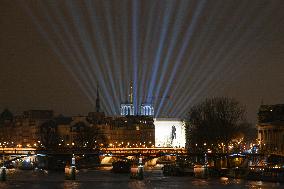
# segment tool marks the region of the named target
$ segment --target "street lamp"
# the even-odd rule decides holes
[[[4,163],[5,158],[4,157],[4,147],[6,146],[3,146],[3,156],[2,154],[3,167],[5,166]]]

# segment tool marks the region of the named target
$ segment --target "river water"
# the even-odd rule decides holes
[[[202,179],[197,179],[189,176],[179,177],[164,177],[160,170],[149,170],[145,171],[145,176],[143,180],[138,180],[130,179],[128,174],[115,174],[108,170],[80,170],[75,181],[65,180],[64,173],[52,172],[36,172],[32,171],[10,170],[8,174],[7,181],[0,182],[0,189],[12,189],[16,188],[31,189],[89,189],[96,188],[100,189],[109,188],[119,189],[128,188],[135,188],[139,189],[152,188],[167,188],[171,189],[176,188],[202,188],[220,189],[224,188],[237,189],[242,188],[261,189],[284,188],[284,183],[275,183],[256,181],[249,181],[237,179],[220,178]]]

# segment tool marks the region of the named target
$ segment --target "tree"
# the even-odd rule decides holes
[[[6,122],[12,122],[14,118],[13,114],[7,109],[4,109],[2,113],[0,115],[0,124],[2,124]]]
[[[219,97],[208,99],[192,107],[189,112],[189,116],[187,120],[186,132],[187,140],[187,146],[195,149],[218,148],[218,145],[224,145],[222,151],[227,150],[228,145],[231,140],[237,137],[240,133],[245,132],[245,108],[241,106],[239,102],[231,98]]]

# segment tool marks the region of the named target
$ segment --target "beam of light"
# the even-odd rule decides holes
[[[110,11],[111,10],[111,6],[109,1],[103,1],[103,6],[106,13],[106,20],[107,25],[108,33],[111,49],[112,60],[112,64],[114,68],[111,70],[115,70],[116,71],[112,71],[114,80],[115,81],[118,83],[118,88],[119,89],[115,88],[115,92],[117,93],[113,94],[116,96],[115,100],[116,100],[115,102],[119,103],[120,97],[123,95],[122,90],[122,80],[114,76],[121,76],[121,71],[117,61],[117,49],[116,40],[114,36],[114,30],[112,26],[116,25],[112,21]],[[118,94],[119,94],[119,98],[117,98]],[[114,73],[117,72],[117,74]],[[116,84],[115,86],[117,86]]]
[[[122,53],[123,59],[123,67],[124,73],[123,73],[125,80],[124,79],[122,90],[123,88],[124,93],[122,99],[123,99],[122,103],[123,102],[127,101],[128,95],[126,94],[129,94],[129,82],[131,79],[129,65],[129,53],[128,36],[130,35],[128,30],[127,29],[130,24],[128,22],[128,18],[127,14],[128,8],[127,6],[130,5],[125,1],[124,0],[123,6],[122,20],[124,21],[122,25],[122,30],[123,32],[122,37],[123,49]]]
[[[227,67],[224,73],[228,73],[229,74],[226,74],[230,76],[230,80],[233,80],[238,78],[247,70],[249,66],[252,66],[252,63],[249,62],[250,58],[252,58],[256,59],[258,51],[264,48],[268,42],[268,41],[263,40],[266,35],[265,28],[263,28],[260,32],[259,29],[260,28],[267,23],[269,23],[269,16],[273,14],[274,11],[269,9],[272,9],[272,7],[267,6],[265,7],[260,7],[262,8],[266,8],[266,10],[256,11],[254,12],[261,12],[261,15],[264,15],[265,20],[260,19],[256,21],[255,20],[255,24],[252,24],[250,29],[246,31],[248,40],[243,42],[245,43],[241,46],[243,46],[246,48],[244,49],[238,53],[235,54],[235,58],[232,58],[232,60],[236,60],[234,59],[240,56],[242,61],[240,62],[238,67],[237,67],[233,64],[232,63],[230,67]],[[256,43],[257,45],[259,41],[264,41],[264,44],[257,46],[255,46]],[[259,18],[259,15],[254,16],[258,18]],[[255,31],[252,30],[254,29]]]
[[[144,35],[144,39],[146,36],[148,41],[149,39],[149,46],[144,40],[144,43],[140,43],[143,45],[143,49],[145,50],[141,56],[143,61],[141,65],[141,69],[146,71],[142,72],[142,82],[143,90],[140,91],[140,97],[141,101],[149,103],[153,103],[154,107],[155,106],[155,102],[157,95],[157,94],[152,95],[154,96],[149,96],[149,89],[151,82],[150,78],[152,77],[152,68],[155,57],[155,53],[158,45],[160,44],[157,42],[160,37],[160,32],[163,27],[163,23],[162,18],[163,20],[164,11],[159,11],[163,9],[163,3],[160,2],[162,1],[156,1],[156,3],[153,8],[154,13],[147,23],[143,28],[145,28],[146,35]],[[149,30],[150,34],[147,38],[147,33]],[[149,7],[148,9],[147,7],[145,8],[148,14]],[[151,24],[150,26],[147,24]]]
[[[52,4],[56,19],[57,17],[59,21],[58,25],[57,23],[57,27],[59,26],[63,27],[63,35],[68,38],[66,39],[61,39],[65,41],[66,41],[68,47],[72,49],[74,49],[71,56],[74,56],[77,62],[81,64],[80,68],[86,68],[83,70],[83,74],[79,74],[81,78],[84,74],[85,75],[89,78],[87,78],[90,82],[92,86],[91,86],[93,90],[96,88],[96,84],[94,80],[94,73],[93,75],[94,69],[91,68],[89,71],[89,66],[84,63],[88,61],[86,59],[82,52],[81,51],[76,44],[74,37],[70,32],[70,31],[67,25],[66,26],[66,21],[62,18],[64,18],[63,16],[58,9],[58,6],[53,6],[56,4]],[[85,74],[86,72],[87,74],[87,75]]]
[[[86,67],[84,62],[86,62],[87,61],[86,56],[77,46],[75,40],[71,34],[70,33],[64,21],[65,20],[59,19],[60,23],[57,23],[56,25],[56,21],[51,19],[51,13],[47,14],[46,15],[47,20],[48,18],[50,24],[53,28],[53,29],[59,37],[64,45],[65,45],[64,48],[68,48],[73,50],[75,51],[70,52],[70,54],[69,56],[74,58],[75,61],[79,63],[75,64],[76,68],[76,69],[80,69],[82,70],[82,74],[80,74],[80,76],[84,76],[85,75],[90,83],[91,86],[90,87],[94,89],[95,89],[96,85],[94,81],[93,75],[89,69]],[[63,27],[63,35],[62,33],[59,29],[61,27]],[[45,10],[46,6],[43,8],[44,12],[48,10]],[[57,12],[55,11],[55,13],[59,13]],[[67,39],[65,38],[63,37],[67,37]],[[61,18],[61,16],[58,17]]]
[[[145,91],[143,90],[147,88],[145,85],[146,84],[148,79],[147,75],[148,67],[148,61],[151,59],[148,57],[150,52],[151,32],[153,29],[153,23],[154,19],[148,19],[148,21],[146,27],[146,32],[145,36],[142,41],[144,41],[142,57],[141,63],[143,66],[142,73],[141,82],[139,90],[140,91],[139,96],[140,97],[142,102],[148,102],[149,98],[145,97],[144,96]],[[154,1],[153,5],[152,3],[149,12],[149,17],[151,18],[155,15],[153,14],[156,7],[156,2],[158,1]]]
[[[116,6],[119,3],[119,8],[117,12],[116,11],[117,16],[112,16],[116,18],[114,18],[114,33],[118,34],[117,35],[116,42],[117,55],[116,60],[117,58],[117,63],[119,66],[118,78],[117,78],[119,85],[120,92],[119,95],[119,102],[121,103],[124,97],[124,92],[125,90],[124,83],[123,83],[125,79],[125,69],[122,62],[123,62],[123,46],[121,40],[122,42],[122,32],[121,27],[125,27],[123,25],[123,23],[121,23],[122,11],[122,7],[124,7],[124,6],[123,2],[122,4],[118,2],[117,2]]]
[[[205,4],[205,1],[199,1],[197,6],[196,10],[193,15],[189,26],[187,29],[182,45],[181,49],[179,51],[177,58],[173,67],[173,70],[169,78],[169,83],[166,88],[163,94],[166,96],[167,96],[171,85],[174,78],[176,74],[177,70],[178,67],[180,66],[182,57],[183,57],[184,52],[185,52],[195,28],[196,24]],[[160,110],[164,103],[165,99],[161,99],[160,105],[158,107],[157,111],[157,115],[159,115]]]
[[[96,18],[95,12],[96,12],[94,8],[92,9],[93,6],[90,1],[86,1],[87,13],[91,19],[90,23],[94,23],[93,24],[91,31],[95,31],[95,34],[96,42],[98,42],[98,46],[102,52],[104,64],[103,64],[106,68],[106,72],[107,73],[103,74],[103,70],[101,67],[102,64],[97,62],[98,61],[91,62],[92,65],[95,64],[97,69],[99,70],[96,74],[98,79],[96,79],[104,84],[100,86],[107,87],[104,83],[105,81],[98,78],[105,78],[102,76],[107,75],[109,80],[105,80],[110,82],[112,91],[112,95],[109,96],[110,93],[106,90],[104,90],[106,95],[109,97],[105,100],[109,101],[110,105],[109,107],[112,108],[112,111],[115,115],[117,112],[117,107],[119,103],[119,100],[117,96],[115,85],[113,75],[115,75],[112,70],[110,65],[111,65],[110,61],[109,61],[106,49],[107,49],[102,39],[104,37],[101,34],[100,30],[98,26],[100,26]],[[91,51],[92,55],[95,53]],[[74,16],[76,15],[78,14],[74,14]],[[89,50],[91,49],[87,49],[85,50]]]
[[[105,78],[104,74],[102,74],[102,69],[98,63],[99,62],[94,51],[94,45],[93,45],[91,37],[92,35],[85,30],[85,28],[88,28],[83,24],[85,23],[81,17],[81,15],[78,10],[74,9],[73,5],[72,7],[69,7],[69,12],[71,12],[72,18],[75,24],[75,30],[79,36],[80,40],[79,40],[83,46],[81,50],[82,54],[84,54],[84,59],[82,62],[83,66],[87,69],[86,73],[90,75],[91,75],[91,82],[93,83],[94,91],[96,88],[96,86],[99,80],[101,84],[100,84],[102,91],[101,90],[102,95],[107,96],[107,99],[103,98],[102,99],[103,106],[108,107],[111,109],[111,113],[114,114],[115,112],[115,107],[112,106],[112,102],[113,100],[109,94],[109,91],[106,84],[105,79],[100,80],[99,78]],[[74,35],[73,37],[71,33],[68,39],[73,39],[74,41]],[[62,24],[68,23],[68,22],[64,20]],[[61,15],[60,14],[59,18],[62,17],[63,18],[65,16]],[[76,44],[75,42],[72,44]]]
[[[206,92],[209,86],[210,86],[210,82],[212,82],[216,77],[217,72],[219,73],[220,70],[227,65],[229,61],[225,60],[224,61],[224,57],[230,57],[230,55],[228,52],[225,56],[224,54],[224,50],[230,49],[231,43],[237,36],[239,32],[235,32],[238,30],[236,30],[228,37],[230,38],[226,38],[226,36],[220,36],[219,43],[215,43],[212,47],[212,49],[217,49],[216,47],[220,46],[223,48],[219,48],[216,54],[216,52],[212,50],[209,54],[207,54],[205,60],[204,58],[204,62],[211,62],[211,64],[204,64],[203,63],[199,70],[203,70],[203,74],[200,74],[199,78],[195,81],[193,87],[188,87],[186,92],[189,92],[190,89],[195,92],[191,96],[190,94],[190,99],[185,100],[186,96],[184,95],[182,96],[183,100],[179,100],[181,101],[176,104],[179,108],[182,103],[184,108],[185,107],[186,107],[185,103],[189,104],[197,98],[200,98],[200,92],[206,90]],[[242,10],[242,6],[241,8],[240,6],[238,10]],[[237,27],[241,28],[241,24]],[[230,53],[234,52],[231,49]],[[184,110],[180,110],[181,112]],[[244,24],[243,21],[242,24]],[[219,60],[222,59],[223,58],[223,60]],[[236,13],[235,16],[237,15]]]
[[[156,83],[157,73],[160,66],[162,55],[161,53],[164,47],[164,44],[167,32],[169,28],[170,15],[171,17],[172,15],[173,0],[167,3],[165,3],[165,7],[163,15],[163,20],[162,20],[160,36],[158,41],[158,45],[155,56],[153,64],[153,69],[151,72],[150,86],[148,92],[148,97],[152,97],[153,95],[153,91]]]
[[[133,104],[135,108],[135,113],[136,115],[138,111],[137,106],[138,105],[137,100],[137,96],[138,78],[138,64],[137,53],[138,49],[137,44],[138,34],[137,30],[139,30],[137,21],[138,23],[137,15],[139,14],[138,5],[138,0],[133,0],[132,3],[132,16],[133,14],[132,21],[132,54],[133,76]]]
[[[118,86],[117,82],[122,80],[116,78],[118,70],[120,73],[120,69],[117,67],[116,56],[117,54],[114,40],[113,33],[115,33],[112,28],[110,22],[109,18],[108,20],[109,15],[102,14],[100,15],[97,8],[96,9],[94,4],[92,5],[93,9],[93,12],[96,13],[94,20],[95,20],[97,25],[94,25],[94,29],[99,30],[96,34],[96,41],[99,41],[100,46],[99,46],[101,51],[103,52],[103,61],[98,65],[101,65],[103,70],[105,71],[105,75],[108,75],[109,79],[106,80],[110,82],[112,95],[111,97],[112,101],[111,103],[113,108],[115,109],[115,112],[119,112],[117,108],[119,107],[119,103],[121,99],[117,87],[120,89],[119,84]],[[106,69],[103,69],[105,65]],[[104,24],[104,23],[108,23],[109,24]],[[110,56],[110,55],[114,55],[115,56]]]
[[[69,53],[66,53],[71,55],[68,56],[69,59],[70,57],[72,61],[74,60],[80,64],[82,65],[82,64],[81,60],[77,59],[77,57],[73,55],[73,51],[72,53],[70,53],[72,51],[70,47],[71,46],[66,43],[67,42],[69,41],[65,40],[64,40],[63,36],[58,29],[58,28],[55,24],[51,18],[50,14],[49,13],[46,9],[44,9],[42,4],[40,2],[39,4],[42,8],[44,15],[47,21],[49,22],[54,33],[57,37],[61,43],[61,44],[66,51],[68,50]],[[95,95],[95,90],[94,92],[93,88],[92,84],[94,84],[88,80],[90,80],[90,74],[88,74],[87,76],[86,74],[85,81],[86,83],[89,88],[90,91],[92,91],[92,94]],[[80,66],[77,64],[73,62],[73,64],[71,65],[75,66],[75,69],[79,71],[78,73],[82,76],[84,76],[86,69],[83,68],[85,67]]]
[[[219,1],[214,5],[211,13],[218,11],[225,14],[220,14],[217,18],[213,16],[205,20],[212,20],[223,28],[216,28],[222,30],[219,35],[211,31],[212,26],[204,25],[204,29],[210,29],[207,31],[196,32],[202,27],[196,25],[205,19],[198,16],[202,9],[201,1],[195,4],[188,1],[168,2],[164,4],[157,1],[148,4],[137,1],[123,1],[119,6],[115,6],[109,2],[93,3],[93,1],[84,0],[86,6],[73,7],[81,4],[65,1],[59,4],[67,4],[63,8],[69,11],[67,16],[58,3],[50,3],[47,8],[42,6],[43,2],[39,2],[44,14],[35,14],[39,30],[63,65],[67,68],[93,105],[96,94],[96,83],[99,82],[102,90],[102,97],[103,105],[110,114],[115,114],[124,95],[125,90],[129,85],[129,81],[133,81],[135,113],[138,113],[138,105],[150,97],[165,97],[169,95],[174,102],[163,99],[155,99],[155,103],[160,100],[156,109],[156,116],[165,113],[169,115],[182,115],[189,106],[206,96],[213,95],[224,88],[229,80],[237,79],[245,67],[249,67],[248,62],[260,46],[253,46],[266,34],[262,29],[249,31],[250,21],[255,21],[256,16],[249,14],[257,9],[241,12],[248,2],[235,3],[238,9],[233,9],[232,3],[228,4],[232,10],[228,16],[227,5],[216,6]],[[48,21],[48,26],[41,22],[41,15]],[[234,27],[233,32],[223,31],[229,26]],[[187,33],[182,33],[183,27],[187,27]],[[122,10],[110,10],[121,6]],[[266,12],[258,10],[258,15]],[[159,13],[154,12],[160,7]],[[195,12],[189,12],[196,7]],[[242,15],[240,18],[232,15]],[[177,9],[169,5],[174,4]],[[226,21],[230,24],[222,25]],[[263,11],[265,6],[260,5]],[[51,5],[55,11],[50,9]],[[117,13],[122,16],[117,17]],[[193,38],[196,34],[198,38]],[[127,80],[128,76],[132,78]],[[86,13],[82,12],[86,9]]]
[[[86,26],[82,18],[80,13],[76,8],[73,3],[66,3],[67,7],[68,7],[68,11],[72,17],[73,22],[71,22],[75,25],[74,29],[74,33],[75,31],[79,38],[78,42],[79,41],[82,45],[82,52],[86,58],[85,65],[86,68],[88,64],[95,65],[98,70],[97,73],[98,74],[102,73],[102,72],[99,67],[100,66],[96,66],[98,61],[93,50],[93,44],[91,43],[91,39],[87,32],[85,30]],[[113,113],[114,112],[116,111],[115,107],[111,106],[110,107]],[[94,83],[95,81],[95,79],[91,79],[93,80]],[[112,100],[112,98],[109,98],[109,100]],[[107,95],[110,97],[112,96]]]
[[[143,103],[153,103],[153,98],[147,96],[148,92],[148,87],[151,76],[151,69],[153,62],[153,55],[155,51],[156,47],[154,46],[158,43],[154,43],[155,39],[158,39],[162,21],[161,20],[162,14],[160,14],[162,7],[161,3],[157,1],[153,1],[153,3],[147,4],[142,4],[139,16],[140,17],[139,22],[139,38],[140,42],[138,43],[139,47],[138,56],[140,61],[138,65],[138,76],[139,80],[138,95],[138,105],[141,105]],[[151,19],[143,19],[148,16]]]
[[[170,58],[173,52],[177,42],[177,37],[180,32],[182,25],[182,20],[183,20],[185,16],[184,13],[188,11],[185,10],[189,9],[188,5],[184,4],[184,2],[179,2],[179,5],[176,11],[177,11],[177,15],[174,21],[174,23],[172,29],[172,36],[170,37],[170,41],[168,46],[165,58],[163,62],[162,67],[160,73],[156,91],[157,94],[160,95],[160,91],[162,86],[162,82],[164,82],[165,76],[170,63]]]
[[[208,81],[212,81],[213,78],[215,78],[215,82],[213,84],[209,85],[209,83],[205,84],[210,88],[207,90],[209,94],[210,93],[215,90],[219,88],[220,90],[220,87],[218,87],[219,83],[222,83],[221,76],[216,78],[216,74],[220,73],[216,71],[218,70],[219,72],[220,65],[226,69],[222,72],[227,74],[223,75],[223,77],[227,76],[231,77],[236,74],[238,74],[238,71],[243,71],[243,65],[239,63],[235,64],[231,63],[226,66],[224,65],[228,62],[233,62],[235,58],[239,57],[241,55],[252,51],[254,47],[253,46],[254,43],[251,43],[252,39],[256,41],[259,39],[261,32],[257,33],[259,34],[257,35],[249,29],[247,29],[242,36],[236,45],[234,45],[231,51],[220,61],[219,59],[223,57],[219,57],[215,62],[219,61],[223,63],[219,65],[219,68],[214,70],[207,79]],[[191,101],[192,101],[196,100],[194,99],[201,96],[197,93],[192,97]],[[260,20],[259,18],[256,22],[258,26],[257,27],[257,28],[261,26]],[[184,111],[185,108],[186,110],[186,105],[185,107],[180,111]],[[259,12],[257,13],[262,12],[263,15],[263,11],[257,11]],[[243,25],[247,25],[244,22]],[[244,39],[250,39],[249,41]],[[245,49],[241,48],[245,46]],[[226,80],[226,78],[222,78],[224,79],[222,80]],[[201,90],[199,93],[202,92]]]
[[[104,49],[106,48],[102,45],[102,41],[100,37],[100,35],[96,29],[98,25],[96,21],[96,17],[94,14],[95,11],[92,11],[91,6],[93,5],[88,4],[84,4],[87,9],[86,13],[87,17],[86,16],[87,24],[85,24],[91,26],[87,28],[89,28],[89,32],[90,37],[92,40],[92,46],[94,50],[93,50],[91,56],[90,54],[91,62],[90,61],[89,64],[98,84],[100,85],[100,89],[102,89],[100,92],[102,96],[107,97],[105,98],[101,98],[101,100],[105,105],[103,110],[109,109],[110,106],[112,110],[111,115],[115,112],[116,108],[111,100],[113,100],[108,88],[107,89],[108,74],[104,74],[104,70],[102,66],[101,67],[101,62],[108,62],[108,60],[104,61],[103,59],[102,61],[101,55],[105,56],[105,51],[101,52],[102,50],[100,49]]]
[[[90,64],[95,65],[98,70],[96,73],[97,74],[101,75],[102,71],[97,64],[98,61],[93,50],[94,49],[92,44],[91,43],[92,39],[91,41],[90,35],[85,31],[86,26],[85,23],[81,17],[81,15],[80,13],[74,5],[73,3],[66,3],[66,4],[69,9],[68,9],[70,14],[71,13],[73,19],[73,23],[75,24],[76,31],[79,36],[81,42],[84,48],[83,47],[84,50],[83,51],[87,59],[86,64],[87,62]],[[108,69],[109,74],[110,78],[110,82],[112,87],[113,97],[108,99],[110,102],[111,100],[113,101],[109,104],[114,104],[116,103],[113,103],[118,101],[117,97],[115,93],[115,89],[114,80],[111,76],[112,74],[111,69]],[[110,106],[111,110],[114,114],[119,113],[115,110],[117,110],[114,106]],[[108,97],[111,97],[109,94]],[[103,87],[106,85],[102,85]],[[95,81],[95,79],[92,80]]]
[[[231,59],[231,61],[233,61],[238,57],[242,57],[240,62],[238,62],[238,66],[232,64],[226,67],[223,73],[228,73],[225,75],[221,75],[224,77],[218,77],[216,78],[216,82],[209,86],[208,93],[211,94],[215,92],[217,90],[221,90],[219,89],[223,87],[218,86],[224,82],[222,81],[236,80],[234,79],[240,78],[241,75],[248,71],[248,67],[251,66],[250,58],[257,58],[257,54],[260,49],[264,48],[265,44],[265,43],[256,47],[256,46],[253,45],[256,43],[266,36],[264,31],[258,32],[258,28],[265,24],[258,22],[256,24],[259,26],[255,26],[257,32],[252,32],[250,29],[249,32],[250,36],[246,36],[251,40],[245,41],[245,42],[242,46],[246,47],[245,48],[245,49],[240,50],[240,52],[234,54],[234,55]],[[266,9],[267,12],[265,12],[265,10],[259,11],[257,11],[262,13],[263,14],[261,15],[266,14],[265,17],[268,22],[269,15],[268,17],[267,13],[271,13],[274,11],[268,11],[269,7],[265,7],[268,9]]]
[[[99,45],[105,60],[103,65],[107,66],[107,70],[112,70],[110,65],[118,66],[115,64],[111,64],[111,63],[108,59],[108,51],[109,51],[109,54],[113,54],[111,50],[107,50],[108,49],[109,49],[106,44],[106,42],[113,43],[109,41],[113,41],[114,37],[110,37],[116,32],[110,31],[114,29],[108,27],[108,38],[112,38],[113,39],[109,40],[102,41],[104,31],[102,31],[102,25],[99,25],[99,23],[98,19],[100,19],[99,14],[95,15],[96,11],[94,7],[89,0],[86,7],[93,7],[93,10],[88,11],[91,16],[92,14],[92,22],[95,29],[93,30],[98,30],[95,34],[96,40],[101,45]],[[127,44],[125,41],[129,41],[127,39],[127,23],[126,21],[126,26],[125,28],[125,24],[122,24],[123,35],[122,36],[123,40],[122,41],[123,45],[122,52],[123,66],[123,73],[119,74],[118,74],[122,79],[107,79],[111,82],[119,80],[120,82],[125,80],[124,78],[127,78],[129,74],[128,67],[129,67],[127,63],[129,63],[127,56],[128,53]],[[119,108],[119,102],[124,101],[122,98],[128,95],[125,95],[127,94],[123,95],[120,95],[120,99],[116,100],[114,100],[113,104],[115,104],[115,108]],[[124,92],[126,90],[123,90],[125,86],[129,86],[129,83],[130,79],[129,79],[124,84],[120,84],[119,89]],[[111,75],[109,77],[117,75],[117,72],[112,73],[113,71],[109,72],[109,71],[105,74]],[[126,14],[127,10],[125,10],[121,12],[123,13],[123,20],[127,20]],[[106,17],[110,17],[110,14],[106,14],[108,15],[103,18],[107,18],[106,19],[104,23],[108,23],[110,19]],[[117,93],[113,95],[117,95],[119,91],[114,91]],[[115,70],[119,70],[117,66]],[[117,48],[112,47],[112,50]],[[123,6],[124,9],[127,6]],[[116,55],[112,57],[114,59]],[[111,84],[114,85],[116,84]]]
[[[107,70],[111,70],[109,57],[106,50],[108,49],[105,44],[103,40],[103,35],[101,31],[100,25],[98,21],[98,15],[96,15],[96,11],[93,4],[92,5],[92,1],[88,1],[86,0],[83,2],[85,2],[87,10],[87,14],[90,21],[91,27],[91,34],[94,38],[94,40],[99,49],[96,49],[100,52],[99,55],[101,56],[101,60],[95,64],[95,62],[93,62],[97,71],[95,72],[97,76],[97,81],[100,82],[100,86],[103,87],[104,95],[108,98],[101,98],[106,100],[109,104],[108,108],[109,107],[113,107],[111,108],[115,110],[112,110],[112,113],[116,112],[116,108],[116,106],[112,106],[115,104],[115,100],[109,95],[111,94],[109,91],[107,87],[107,81],[109,81],[111,86],[112,92],[113,94],[114,92],[114,85],[111,72]],[[107,72],[103,72],[106,71],[99,65],[104,65],[106,68]],[[101,63],[103,62],[104,64]]]
[[[228,57],[230,57],[230,59],[227,59],[227,63],[229,61],[234,61],[234,59],[238,57],[238,58],[243,57],[246,53],[248,54],[256,50],[256,48],[252,42],[253,41],[257,42],[260,39],[261,35],[260,37],[261,32],[257,32],[257,35],[255,35],[255,33],[249,30],[246,30],[245,34],[249,34],[245,37],[251,40],[244,40],[244,38],[241,42],[243,43],[238,43],[239,45],[239,47],[235,49],[242,49],[238,51],[232,51],[232,55]],[[230,79],[234,76],[234,75],[243,73],[245,71],[244,64],[243,64],[240,62],[238,62],[235,66],[235,64],[228,65],[227,67],[224,67],[224,72],[222,73],[226,73],[228,74],[227,75],[221,75],[221,76],[216,78],[216,82],[211,85],[210,85],[208,94],[209,93],[213,93],[211,92],[219,88],[220,90],[220,88],[217,84],[219,83],[217,82],[222,82],[221,78],[223,77],[223,80],[228,81],[229,78],[226,78],[226,76],[229,75]],[[260,22],[259,25],[257,28],[261,27],[261,26]],[[261,11],[263,15],[264,12],[265,11]],[[245,47],[246,48],[241,48],[241,47]],[[248,55],[244,56],[247,57],[248,57]],[[236,65],[239,65],[238,68]]]
[[[176,79],[178,85],[173,85],[173,90],[170,91],[175,91],[186,90],[182,94],[178,94],[178,98],[176,93],[172,93],[173,99],[177,99],[175,105],[177,105],[179,101],[185,100],[185,104],[195,91],[191,86],[193,81],[195,84],[198,78],[202,78],[206,76],[204,74],[204,70],[209,70],[205,65],[200,58],[207,54],[206,49],[206,45],[203,45],[208,43],[209,39],[213,37],[212,32],[208,32],[204,27],[199,35],[198,42],[194,47],[190,54],[188,62],[185,66],[181,71],[181,72]],[[219,4],[215,4],[214,3],[215,7],[210,7],[210,11],[213,13],[209,13],[209,17],[204,24],[205,26],[212,25],[212,21],[215,19],[219,20],[222,15],[217,7],[223,4],[220,1]],[[164,108],[167,112],[166,115],[176,114],[172,112],[178,111],[178,107],[185,105],[180,103],[178,106],[169,107],[171,104],[167,103]],[[223,35],[219,35],[216,41],[221,41],[221,43],[225,39]],[[210,52],[214,54],[214,50]]]
[[[204,74],[199,74],[199,79],[193,81],[195,81],[195,82],[193,87],[188,87],[186,92],[189,92],[189,88],[190,89],[195,92],[189,97],[191,98],[197,93],[201,90],[204,90],[205,85],[207,90],[209,83],[205,84],[204,81],[206,81],[205,77],[209,77],[212,76],[212,71],[210,70],[216,70],[217,66],[218,68],[218,63],[222,62],[220,63],[224,66],[225,66],[223,61],[219,61],[218,56],[223,54],[223,50],[225,50],[229,47],[231,40],[228,40],[227,38],[226,42],[222,42],[225,41],[225,36],[218,37],[220,38],[215,41],[219,41],[219,43],[215,43],[214,45],[216,46],[212,46],[212,49],[216,49],[217,46],[221,46],[223,48],[219,48],[219,50],[216,54],[213,50],[205,57],[208,58],[203,61],[205,62],[209,62],[210,60],[211,64],[210,65],[205,67],[206,64],[202,64],[202,65],[200,68],[200,70],[204,70],[203,73]],[[236,32],[232,33],[229,39],[234,39],[236,34]],[[189,102],[187,98],[187,101],[183,101],[183,104],[184,103]],[[240,6],[238,10],[242,10],[242,8]],[[176,103],[180,105],[182,102],[178,103],[178,102]],[[185,98],[186,98],[184,95],[182,96]],[[233,22],[233,19],[235,16],[232,19]],[[202,87],[203,84],[204,87]]]
[[[79,86],[80,88],[91,103],[94,105],[95,103],[93,96],[92,91],[90,91],[88,87],[84,86],[86,85],[86,81],[82,81],[78,78],[76,73],[69,67],[67,62],[64,57],[65,57],[63,52],[61,52],[61,49],[57,47],[57,46],[50,38],[49,40],[48,34],[44,29],[40,23],[40,22],[33,14],[31,10],[27,5],[23,3],[22,6],[24,9],[27,15],[29,15],[32,21],[37,28],[39,32],[47,42],[55,54],[59,59],[62,64],[64,65],[75,80]]]
[[[69,47],[75,50],[73,51],[72,56],[73,54],[76,58],[76,62],[80,64],[81,65],[76,64],[77,66],[78,67],[73,69],[82,69],[83,69],[83,73],[80,74],[80,77],[84,77],[85,74],[88,78],[88,81],[91,82],[92,86],[91,87],[95,94],[96,86],[97,82],[96,84],[95,74],[94,76],[95,71],[92,64],[88,64],[88,61],[91,61],[86,58],[87,57],[88,57],[86,53],[77,47],[74,37],[70,32],[70,31],[66,23],[68,23],[63,19],[64,17],[57,8],[59,7],[54,4],[51,5],[55,5],[53,8],[53,9],[55,13],[56,17],[61,22],[57,25],[63,27],[64,35],[65,36],[67,36],[67,39],[65,41],[69,43],[68,47]],[[102,99],[102,107],[106,107],[106,106],[110,107],[112,106],[106,105],[105,99]],[[93,54],[89,54],[89,56],[92,61],[96,61],[96,59]],[[105,85],[101,88],[105,89]],[[95,98],[95,97],[96,96],[92,97]]]

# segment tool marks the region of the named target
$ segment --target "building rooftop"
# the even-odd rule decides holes
[[[284,104],[277,104],[275,105],[261,105],[259,109],[258,116],[258,122],[261,123],[279,122],[284,122]]]

